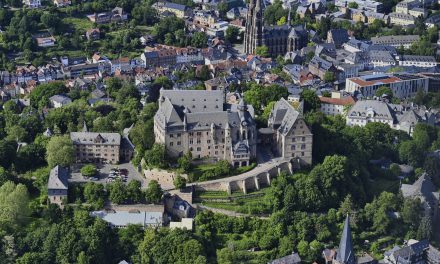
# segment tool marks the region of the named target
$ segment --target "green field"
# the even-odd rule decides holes
[[[89,29],[93,27],[93,23],[86,17],[82,18],[71,17],[67,17],[62,19],[65,24],[71,25],[77,30],[87,31]]]

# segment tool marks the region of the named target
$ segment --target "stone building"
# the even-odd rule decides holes
[[[120,160],[121,137],[119,133],[105,133],[83,132],[71,132],[70,137],[73,142],[76,158],[76,162],[82,163],[86,163],[90,162],[95,163],[103,163],[118,164]]]
[[[68,180],[69,174],[68,169],[57,165],[50,172],[48,183],[48,198],[50,203],[58,205],[62,207],[63,206],[63,202],[68,196]]]
[[[242,99],[239,104],[226,104],[223,90],[208,91],[188,90],[161,90],[159,100],[159,109],[154,118],[154,130],[156,143],[164,144],[169,156],[176,158],[188,152],[192,153],[193,158],[212,158],[218,160],[226,160],[235,166],[248,166],[256,157],[256,148],[257,138],[256,125],[254,121],[254,111],[251,105],[246,105]]]
[[[310,129],[305,122],[301,111],[296,110],[290,102],[282,98],[282,99],[275,103],[268,120],[268,126],[271,131],[273,138],[271,141],[275,143],[273,149],[276,155],[286,158],[291,158],[296,164],[294,165],[312,165],[312,153],[313,135]],[[270,132],[269,130],[259,130],[262,132]]]
[[[281,55],[284,56],[286,52],[291,52],[297,50],[299,50],[307,45],[308,41],[308,32],[302,25],[294,27],[290,25],[290,12],[287,20],[288,24],[277,26],[270,26],[264,25],[263,18],[264,11],[263,9],[262,0],[251,0],[249,5],[246,22],[245,37],[244,43],[245,47],[245,53],[250,54],[255,54],[256,48],[262,46],[267,46],[271,56]]]
[[[415,183],[411,185],[409,184],[402,184],[401,189],[402,194],[404,198],[415,199],[420,199],[422,205],[424,210],[423,214],[430,217],[433,223],[437,222],[439,218],[439,213],[440,207],[439,203],[440,199],[440,194],[437,190],[430,177],[427,173],[423,173]]]

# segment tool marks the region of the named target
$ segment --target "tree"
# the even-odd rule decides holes
[[[176,189],[182,189],[186,187],[186,179],[183,177],[179,175],[176,175],[176,176],[173,182]]]
[[[227,11],[229,11],[229,6],[227,2],[221,2],[217,5],[217,9],[220,15],[220,17],[224,18],[226,15]]]
[[[178,159],[179,168],[183,170],[184,172],[188,172],[191,168],[192,156],[191,152],[188,152]]]
[[[6,169],[7,169],[11,166],[15,159],[17,146],[16,142],[7,140],[0,140],[0,166],[5,168]]]
[[[350,2],[348,5],[349,8],[353,9],[357,9],[358,8],[358,4],[355,2]]]
[[[336,75],[332,72],[327,71],[326,73],[325,71],[324,78],[324,82],[331,83],[329,82],[334,82],[336,80],[335,76]]]
[[[157,167],[161,168],[165,167],[166,163],[166,152],[165,147],[163,144],[155,143],[151,149],[146,151],[145,154],[144,158],[147,165],[148,166],[153,167]]]
[[[401,214],[404,223],[413,228],[415,228],[419,225],[420,221],[420,216],[422,212],[422,207],[419,199],[405,199],[403,205]]]
[[[154,80],[154,84],[164,88],[164,89],[168,90],[172,88],[174,83],[165,76],[160,76]]]
[[[127,192],[125,184],[120,180],[116,180],[116,181],[112,183],[107,185],[107,190],[109,193],[109,199],[112,203],[119,204],[124,203],[127,198]]]
[[[238,39],[239,35],[240,32],[238,28],[234,26],[229,26],[226,30],[226,37],[225,35],[226,40],[227,40],[232,43],[236,43]]]
[[[142,199],[141,182],[137,180],[131,180],[128,184],[126,189],[127,191],[128,197],[126,197],[132,201],[132,202],[139,203]]]
[[[83,166],[80,171],[83,176],[86,177],[91,177],[96,175],[97,173],[97,169],[95,165],[91,164],[86,164],[88,165]]]
[[[195,32],[192,37],[191,40],[191,44],[193,47],[202,48],[206,47],[207,45],[208,40],[208,36],[203,32]]]
[[[28,217],[30,213],[29,206],[29,195],[26,186],[22,184],[17,185],[10,181],[8,181],[0,187],[0,227],[4,230],[9,230],[13,229],[26,222]]]
[[[264,57],[269,57],[269,50],[267,46],[264,45],[262,46],[257,47],[255,51],[256,55],[258,55]]]
[[[105,192],[104,187],[102,184],[98,184],[93,182],[89,182],[84,185],[84,190],[83,192],[86,202],[95,206],[95,208],[102,208],[104,205],[105,200],[106,196]]]
[[[308,89],[304,89],[301,94],[301,96],[304,101],[304,111],[307,112],[312,111],[316,111],[320,109],[321,104],[318,96],[316,95],[315,91]]]
[[[277,25],[281,26],[285,24],[286,24],[286,17],[284,16],[282,17],[277,21]]]
[[[75,160],[74,154],[75,150],[74,149],[73,144],[70,138],[66,136],[55,136],[50,139],[48,144],[46,153],[47,161],[50,167],[55,167],[57,164],[63,167],[67,167],[71,165]]]
[[[283,8],[283,6],[282,1],[276,0],[271,5],[267,6],[264,10],[264,21],[265,23],[270,25],[274,25],[283,17],[287,17],[288,15],[288,10]]]
[[[385,86],[382,86],[378,88],[375,93],[375,96],[379,97],[383,97],[381,96],[386,95],[390,97],[393,97],[393,93],[391,89],[390,88]]]
[[[158,203],[161,201],[163,193],[163,191],[161,187],[157,181],[153,180],[151,180],[148,185],[147,189],[146,190],[146,200],[152,203]]]

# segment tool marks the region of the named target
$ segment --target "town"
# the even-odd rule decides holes
[[[210,1],[190,0],[148,1],[2,0],[0,11],[0,263],[146,264],[150,263],[387,264],[440,264],[440,2],[429,0],[378,1],[372,0],[214,0]]]

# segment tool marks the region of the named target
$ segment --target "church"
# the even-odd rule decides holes
[[[256,48],[262,46],[267,46],[270,55],[274,57],[279,55],[283,56],[288,52],[296,51],[308,45],[308,32],[302,25],[294,26],[290,26],[290,10],[286,25],[277,26],[279,25],[272,26],[264,25],[263,17],[264,12],[262,0],[250,0],[246,21],[245,38],[244,42],[245,46],[245,54],[255,54]]]

